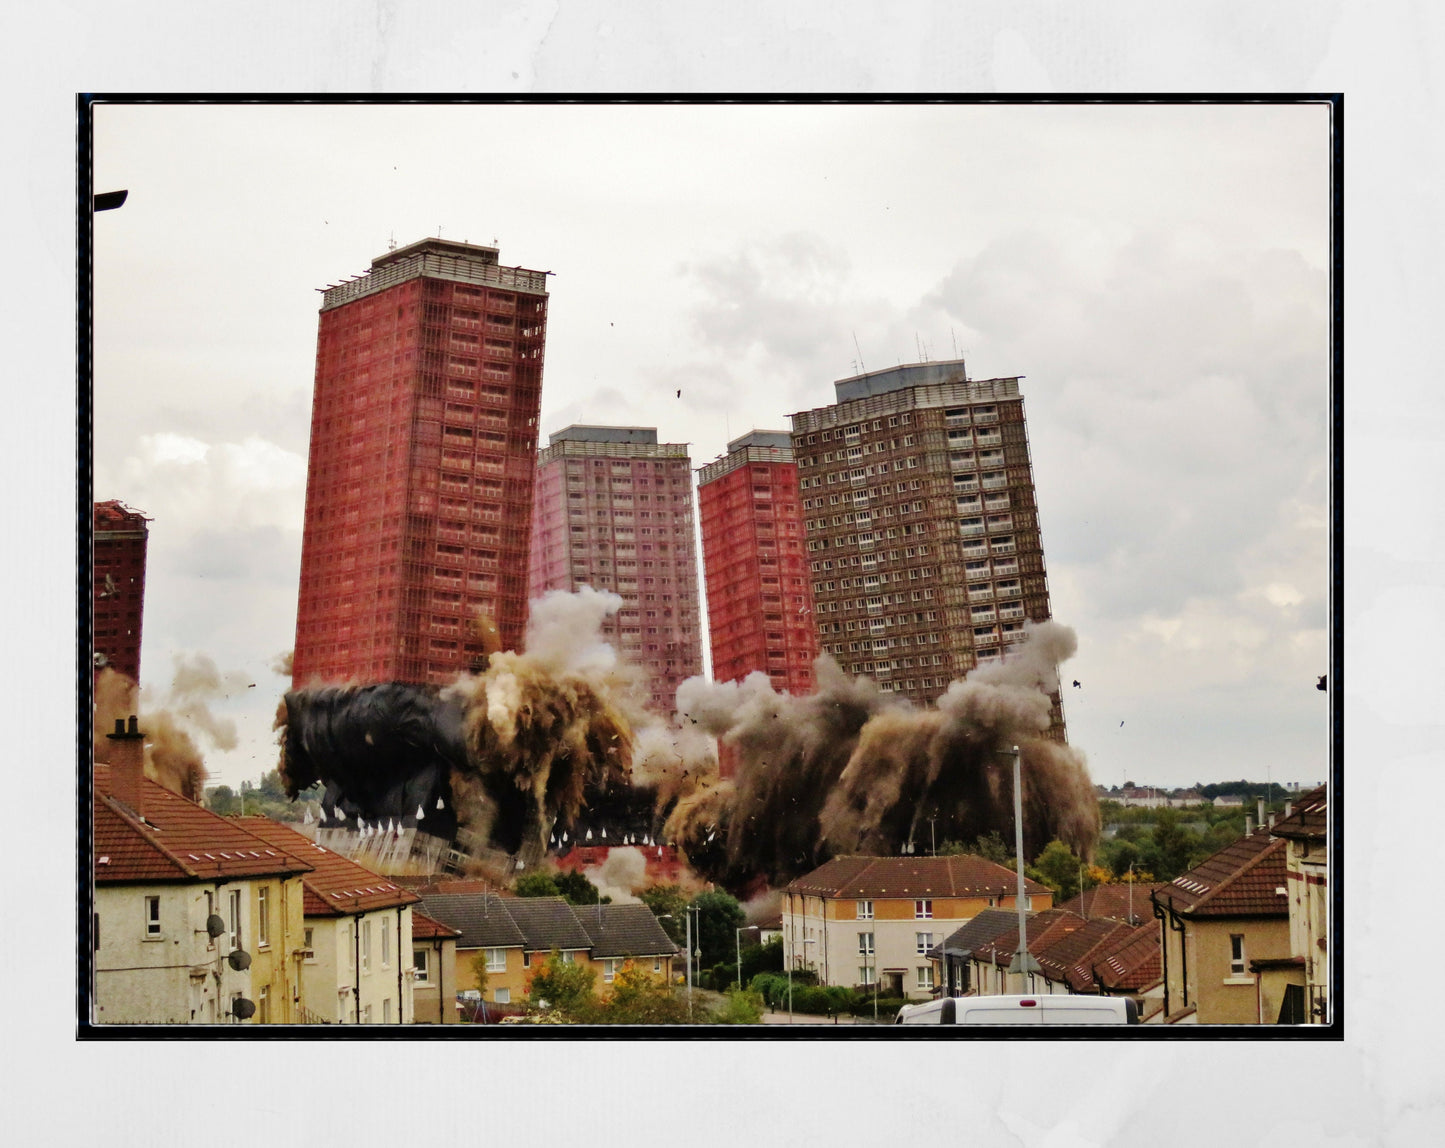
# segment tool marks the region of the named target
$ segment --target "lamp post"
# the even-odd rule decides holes
[[[788,970],[788,991],[789,1013],[789,1024],[794,1023],[793,1014],[792,983],[792,968],[794,961],[790,958]],[[806,946],[817,943],[815,939],[811,938],[804,938],[801,943],[804,947],[804,957],[806,960]]]
[[[1026,974],[1041,971],[1037,961],[1029,954],[1027,944],[1022,819],[1021,770],[1019,746],[1015,745],[1008,751],[1013,757],[1013,777],[1016,855],[1016,903],[1018,926],[1018,937],[1017,950],[1007,972],[1017,972],[1020,976],[1020,988]]]

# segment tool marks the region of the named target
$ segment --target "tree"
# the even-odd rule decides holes
[[[519,876],[513,884],[513,891],[516,896],[524,898],[558,896],[562,894],[556,880],[551,874],[541,871],[536,871]]]
[[[572,1019],[583,1019],[595,1004],[594,986],[596,973],[578,964],[563,961],[560,952],[553,950],[543,965],[534,971],[527,983],[528,1001],[537,1007],[544,1003]]]
[[[489,980],[486,957],[484,952],[480,952],[471,960],[471,966],[477,982],[476,987],[484,1000],[485,998]]]
[[[764,944],[745,947],[741,955],[741,975],[739,979],[742,984],[749,984],[756,975],[763,972],[784,972],[784,957],[781,937],[777,937]]]
[[[728,893],[721,891],[709,891],[697,895],[690,906],[698,912],[695,926],[694,947],[701,950],[700,967],[708,967],[734,960],[737,940],[736,930],[745,923],[745,913],[740,903]]]
[[[1182,825],[1176,811],[1165,808],[1159,810],[1152,834],[1141,846],[1143,866],[1155,875],[1156,880],[1169,881],[1185,871],[1201,857],[1202,842],[1198,834]]]
[[[630,960],[625,962],[614,977],[611,996],[594,1011],[593,1018],[602,1023],[629,1024],[668,1024],[685,1023],[688,1018],[687,1003],[647,971]]]
[[[222,816],[233,816],[239,813],[239,800],[235,792],[228,785],[221,785],[206,791],[206,806],[212,812]]]
[[[1056,903],[1069,900],[1079,892],[1081,860],[1061,841],[1054,839],[1044,848],[1028,871],[1029,876],[1047,885],[1054,890]]]
[[[971,851],[990,861],[1011,867],[1015,865],[1014,851],[1006,845],[997,830],[991,830],[988,834],[977,836]]]
[[[638,895],[639,899],[651,909],[665,932],[673,942],[681,946],[685,943],[685,922],[684,915],[688,902],[683,890],[678,885],[656,885],[643,890]]]
[[[604,899],[600,897],[598,888],[581,872],[576,870],[558,871],[553,879],[557,892],[571,905],[586,905],[610,902],[610,898]]]

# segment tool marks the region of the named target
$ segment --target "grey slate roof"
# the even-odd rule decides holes
[[[667,935],[654,914],[644,903],[579,906],[574,908],[574,913],[592,940],[592,955],[594,959],[625,957],[675,956],[680,950]]]
[[[506,906],[524,938],[523,947],[526,952],[548,952],[553,949],[562,950],[586,950],[592,948],[592,941],[580,923],[572,906],[561,897],[507,898]]]
[[[522,947],[527,939],[508,911],[509,900],[493,894],[473,893],[469,894],[437,894],[424,897],[420,903],[421,910],[428,916],[462,932],[457,944],[459,949]]]
[[[1010,927],[1017,931],[1017,910],[985,909],[946,938],[942,944],[942,952],[952,956],[969,957],[975,948],[994,939]]]

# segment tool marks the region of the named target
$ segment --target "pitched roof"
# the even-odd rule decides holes
[[[460,931],[442,923],[414,908],[412,912],[412,935],[414,940],[421,939],[445,939],[460,938]]]
[[[1301,796],[1294,804],[1291,814],[1275,823],[1270,832],[1276,837],[1322,841],[1326,838],[1328,808],[1326,786],[1322,785]]]
[[[245,828],[238,820],[224,818],[148,779],[144,780],[146,816],[144,820],[111,796],[110,767],[99,763],[95,767],[95,796],[93,812],[95,862],[93,875],[97,884],[155,881],[195,881],[305,873],[312,867],[292,849],[275,846]]]
[[[1014,871],[977,855],[961,854],[939,857],[903,856],[899,857],[841,856],[794,880],[786,887],[789,892],[837,898],[887,899],[892,898],[914,899],[1013,895],[1018,881]],[[1046,895],[1052,892],[1046,885],[1025,878],[1025,895]]]
[[[591,940],[593,958],[672,956],[681,951],[662,928],[657,918],[644,903],[575,906],[573,912]]]
[[[1087,924],[1077,915],[1057,908],[1026,915],[1025,938],[1029,953],[1036,956],[1064,936]],[[1011,960],[1018,947],[1017,917],[1014,913],[1014,923],[993,937],[975,946],[971,959],[982,962],[1006,964]]]
[[[261,838],[303,858],[313,870],[303,878],[304,892],[303,912],[305,916],[339,916],[412,904],[420,900],[418,896],[359,864],[325,848],[288,826],[260,816],[238,818],[240,823]]]
[[[1017,936],[1017,910],[990,909],[984,910],[951,934],[942,943],[942,951],[949,955],[969,957],[977,946],[992,940],[1011,927]]]
[[[479,893],[426,895],[421,899],[420,908],[423,913],[459,932],[458,949],[470,949],[488,947],[523,947],[525,936],[507,910],[505,900],[495,894]]]
[[[1125,936],[1132,936],[1134,926],[1107,918],[1096,918],[1086,922],[1083,926],[1059,937],[1051,944],[1042,947],[1034,954],[1045,974],[1051,981],[1063,981],[1075,992],[1091,992],[1094,987],[1094,977],[1091,970],[1091,955],[1109,946],[1111,942]]]
[[[557,950],[586,950],[591,948],[592,940],[577,918],[571,905],[562,897],[509,898],[507,908],[524,936],[524,951],[532,952]]]
[[[1151,899],[1162,907],[1168,905],[1182,917],[1283,917],[1288,915],[1285,840],[1271,837],[1267,828],[1260,828],[1228,845],[1151,895]]]
[[[1162,981],[1162,956],[1160,944],[1160,931],[1157,923],[1148,923],[1134,927],[1130,935],[1119,938],[1119,943],[1108,952],[1098,954],[1091,963],[1091,970],[1101,988],[1111,992],[1142,992]]]
[[[1104,918],[1136,924],[1154,920],[1149,895],[1152,891],[1164,887],[1164,883],[1124,883],[1095,886],[1079,894],[1057,907],[1077,913],[1087,919]]]

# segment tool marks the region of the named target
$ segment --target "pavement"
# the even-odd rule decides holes
[[[831,1017],[794,1012],[791,1016],[785,1012],[763,1012],[762,1024],[830,1025],[870,1025],[874,1023],[871,1016],[861,1017],[846,1015]],[[880,1014],[879,1023],[889,1023],[890,1019]]]

